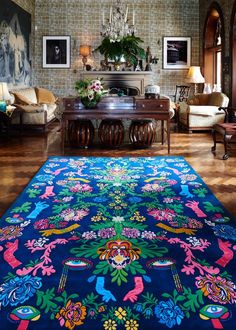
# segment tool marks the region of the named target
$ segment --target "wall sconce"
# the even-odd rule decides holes
[[[205,81],[204,77],[202,75],[200,70],[200,66],[191,66],[189,69],[187,76],[187,81],[194,84],[194,93],[195,95],[198,91],[197,84],[202,83],[206,82]]]
[[[92,55],[91,54],[91,46],[85,45],[80,45],[79,53],[82,57],[82,61],[85,68],[86,65],[88,56]]]
[[[7,104],[6,100],[7,101],[11,99],[11,95],[9,94],[8,87],[6,82],[0,82],[0,111],[4,111],[5,112],[6,110]]]

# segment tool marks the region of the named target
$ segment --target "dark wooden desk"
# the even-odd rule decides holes
[[[162,145],[164,142],[164,133],[165,129],[164,125],[164,121],[166,121],[166,129],[168,149],[168,153],[170,153],[170,123],[169,100],[168,98],[162,97],[159,99],[146,99],[139,97],[104,97],[95,109],[85,109],[79,101],[78,99],[68,98],[64,98],[64,110],[62,116],[61,142],[62,146],[62,150],[64,153],[65,139],[65,133],[68,126],[68,122],[80,119],[90,119],[88,120],[97,119],[121,119],[119,120],[127,119],[131,120],[144,119],[150,119],[161,120],[162,124]]]

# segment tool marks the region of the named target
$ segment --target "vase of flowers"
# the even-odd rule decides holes
[[[88,79],[82,79],[78,81],[77,81],[75,85],[75,89],[77,90],[78,95],[81,99],[81,103],[87,108],[95,108],[103,96],[107,95],[108,91],[104,89],[102,79],[94,79],[96,80]]]

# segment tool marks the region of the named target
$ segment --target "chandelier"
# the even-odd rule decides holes
[[[132,25],[127,24],[129,23],[128,14],[128,7],[123,4],[121,0],[117,0],[115,6],[110,8],[110,12],[109,19],[105,20],[108,22],[105,22],[104,15],[104,11],[102,14],[102,26],[101,35],[104,37],[108,37],[110,40],[110,42],[118,42],[124,37],[133,35],[136,31],[134,26],[135,22],[135,13],[133,10]]]

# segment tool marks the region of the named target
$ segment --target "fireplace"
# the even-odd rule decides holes
[[[102,78],[106,87],[110,89],[112,93],[117,94],[117,91],[123,91],[124,95],[133,96],[143,96],[145,91],[145,86],[151,83],[152,73],[153,72],[147,71],[117,71],[84,71],[80,73],[80,78],[82,79],[86,77],[91,79]]]

